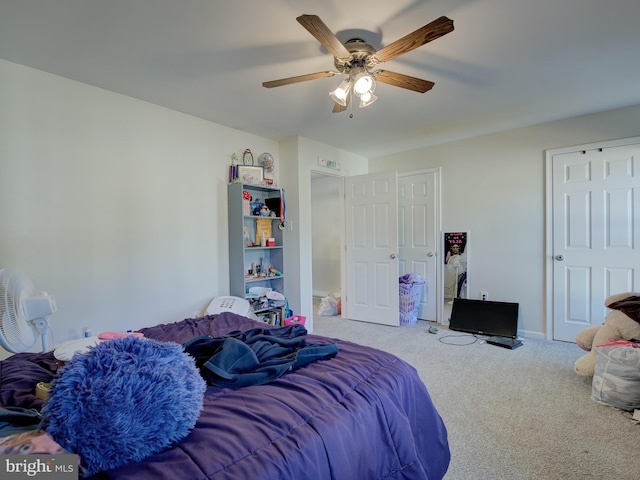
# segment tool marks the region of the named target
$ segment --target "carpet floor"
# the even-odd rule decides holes
[[[415,367],[426,386],[447,427],[452,457],[446,480],[533,480],[604,479],[629,480],[639,478],[640,426],[629,413],[591,401],[591,380],[576,375],[573,370],[573,362],[584,353],[575,344],[524,338],[522,347],[510,350],[491,345],[475,337],[450,331],[438,325],[438,333],[428,333],[429,322],[418,321],[415,325],[391,327],[331,317],[318,317],[314,318],[314,334],[353,341],[393,353]]]

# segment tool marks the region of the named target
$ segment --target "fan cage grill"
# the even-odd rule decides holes
[[[33,294],[35,290],[28,278],[19,272],[5,270],[0,272],[0,307],[0,342],[7,349],[13,352],[25,351],[33,346],[38,338],[32,324],[27,321],[22,306],[23,300]]]

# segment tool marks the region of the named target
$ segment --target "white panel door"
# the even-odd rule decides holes
[[[436,283],[436,278],[438,263],[436,259],[438,240],[437,216],[438,176],[437,170],[407,175],[398,175],[398,194],[399,270],[399,276],[408,273],[416,273],[422,276],[426,281],[421,296],[418,318],[431,321],[437,321],[438,290]]]
[[[640,144],[552,155],[553,209],[553,339],[574,342],[577,333],[588,326],[603,324],[607,312],[603,302],[608,295],[634,290],[640,286],[640,223],[636,218],[640,211]]]
[[[397,326],[399,321],[397,200],[397,172],[386,172],[345,178],[346,262],[346,271],[347,291],[346,296],[347,312],[350,319]]]

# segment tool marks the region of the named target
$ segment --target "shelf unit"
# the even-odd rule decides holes
[[[266,199],[273,199],[277,202],[280,197],[280,189],[239,183],[228,184],[228,220],[229,252],[229,278],[231,295],[243,298],[251,299],[249,292],[251,287],[267,287],[285,295],[284,249],[283,238],[283,231],[279,229],[280,217],[268,217],[251,214],[247,215],[243,207],[243,192],[247,190],[251,195],[253,200],[260,199],[264,204]],[[275,246],[261,246],[256,236],[257,220],[271,223],[271,237],[275,239]],[[278,317],[277,325],[283,324],[284,318],[284,308],[280,307],[261,308],[254,309],[254,313],[264,319]],[[281,275],[268,275],[261,273],[260,277],[249,273],[252,268],[259,266],[275,268]],[[245,246],[245,227],[248,231],[249,237],[257,246]]]

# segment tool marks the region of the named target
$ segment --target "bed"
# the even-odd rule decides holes
[[[204,406],[191,433],[172,447],[143,460],[97,474],[93,478],[118,479],[167,479],[174,480],[207,479],[412,479],[441,479],[446,474],[450,459],[446,429],[424,385],[413,367],[389,353],[349,342],[309,334],[306,341],[317,344],[336,343],[339,351],[333,358],[318,361],[285,374],[269,383],[234,389],[208,386],[204,398]],[[56,362],[52,354],[20,353],[0,362],[0,405],[40,409],[44,403],[34,395],[35,384],[52,380],[56,369]],[[245,331],[266,325],[229,312],[140,329],[145,336],[156,340],[183,343],[202,335],[219,337],[235,331]]]

